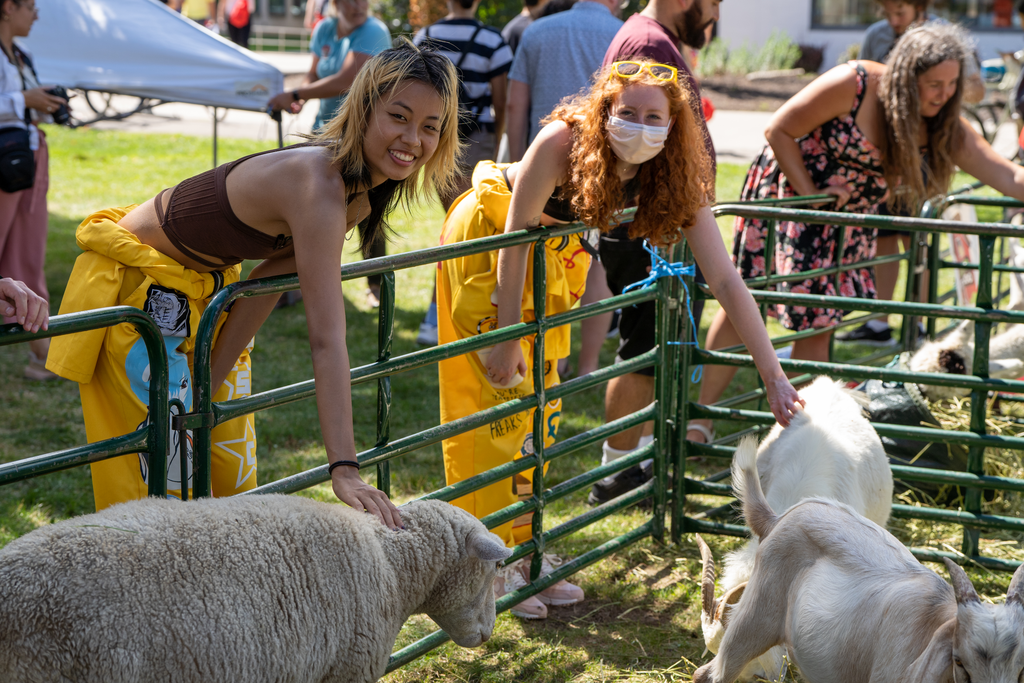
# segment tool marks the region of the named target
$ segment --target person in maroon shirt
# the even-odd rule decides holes
[[[719,18],[719,0],[650,0],[645,9],[629,18],[617,33],[606,53],[603,66],[631,58],[644,57],[677,67],[679,82],[692,91],[695,112],[703,133],[706,146],[714,167],[715,152],[702,112],[699,87],[681,54],[682,45],[698,49],[705,45],[707,28]],[[624,287],[647,277],[650,261],[641,240],[629,240],[627,223],[600,237],[600,259],[606,270],[608,286],[614,294],[621,294]],[[614,378],[608,383],[605,401],[605,421],[612,421],[641,409],[651,403],[654,393],[654,368],[646,369]],[[640,355],[655,347],[655,305],[653,301],[622,309],[619,325],[621,339],[617,359],[626,360]],[[635,488],[652,477],[651,462],[647,461],[596,483],[588,499],[591,504],[598,505]],[[642,427],[638,426],[609,437],[603,447],[603,464],[622,456],[650,440],[650,436],[641,437]],[[711,433],[702,425],[691,425],[691,431],[709,442]],[[703,301],[693,303],[694,320],[699,324]],[[697,280],[704,283],[703,276],[698,269]]]

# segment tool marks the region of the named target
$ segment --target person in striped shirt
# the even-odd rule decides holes
[[[460,83],[460,136],[467,145],[457,189],[452,195],[440,197],[446,211],[457,197],[470,188],[472,170],[480,160],[494,160],[498,142],[504,130],[504,117],[506,98],[507,76],[514,54],[497,29],[483,24],[474,17],[481,0],[448,0],[449,13],[441,20],[418,31],[413,40],[416,45],[428,43],[454,63],[459,73]]]

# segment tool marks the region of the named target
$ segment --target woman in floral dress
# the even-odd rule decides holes
[[[852,107],[846,115],[828,121],[798,141],[804,165],[815,188],[843,187],[850,192],[844,211],[873,214],[888,193],[882,168],[880,151],[857,126],[856,119],[867,89],[868,75],[862,63],[850,62],[856,81],[856,93]],[[780,222],[777,229],[774,274],[787,275],[835,265],[839,226],[806,224],[787,221]],[[797,196],[781,169],[770,143],[750,167],[740,198],[744,201]],[[732,258],[744,278],[765,276],[765,220],[736,217]],[[771,311],[786,328],[796,331],[829,327],[841,319],[843,311],[819,308],[794,307],[778,304]],[[845,264],[874,257],[875,229],[848,226],[842,260]],[[874,298],[872,270],[866,268],[843,272],[840,276],[840,296]],[[835,296],[835,277],[821,276],[779,286],[780,291]]]
[[[970,54],[959,27],[931,24],[908,31],[894,48],[885,66],[871,61],[850,62],[829,70],[782,106],[774,115],[765,133],[768,144],[749,170],[741,198],[745,200],[828,194],[837,197],[829,209],[871,214],[886,200],[891,208],[916,210],[926,198],[946,191],[957,166],[1006,195],[1024,199],[1024,169],[1001,158],[960,116],[964,61]],[[773,274],[788,275],[836,265],[840,228],[832,225],[780,222],[777,228]],[[779,304],[768,309],[789,330],[823,329],[823,333],[794,342],[792,358],[827,361],[832,328],[845,314],[840,310]],[[776,285],[777,291],[857,298],[876,298],[872,268],[861,268],[841,273],[838,293],[833,275]],[[766,275],[766,221],[736,218],[732,258],[744,279]],[[865,260],[875,256],[875,230],[848,226],[841,260],[844,264]],[[708,366],[699,398],[702,404],[715,404],[731,381],[735,367]],[[741,343],[728,316],[720,309],[709,330],[706,347],[716,349]],[[711,433],[707,419],[690,423],[688,437],[704,441]]]

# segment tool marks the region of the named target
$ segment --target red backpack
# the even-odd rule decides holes
[[[236,28],[242,28],[248,25],[250,17],[249,6],[248,0],[236,0],[228,18],[229,23]]]

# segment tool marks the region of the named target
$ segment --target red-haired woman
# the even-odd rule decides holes
[[[634,199],[639,206],[630,233],[660,246],[686,238],[719,301],[732,314],[768,388],[770,405],[780,424],[787,425],[800,400],[779,365],[754,302],[731,263],[709,205],[715,189],[711,167],[686,89],[679,86],[675,67],[644,61],[617,62],[599,75],[592,90],[558,106],[519,164],[501,167],[483,162],[476,167],[472,188],[449,210],[441,242],[445,243],[579,220],[590,226],[610,226],[613,214]],[[518,246],[443,263],[438,283],[439,342],[445,343],[534,318],[529,260],[533,246]],[[502,343],[482,351],[441,362],[441,414],[444,422],[533,393],[530,338]],[[533,452],[531,419],[526,412],[444,441],[446,477],[451,484]],[[547,259],[547,316],[570,309],[582,295],[590,258],[575,235],[568,239],[556,238],[544,243]],[[530,476],[517,475],[512,486],[506,480],[454,501],[480,518],[515,502],[517,492],[529,492]],[[545,385],[558,383],[557,360],[569,352],[568,325],[546,334]],[[581,600],[583,591],[560,582],[538,596],[549,604],[567,604]],[[527,516],[494,529],[510,546],[530,537]],[[512,610],[525,618],[544,618],[547,607],[533,597]],[[554,442],[560,411],[559,401],[546,405],[547,442]],[[509,572],[504,579],[513,581],[512,589],[521,581]]]

